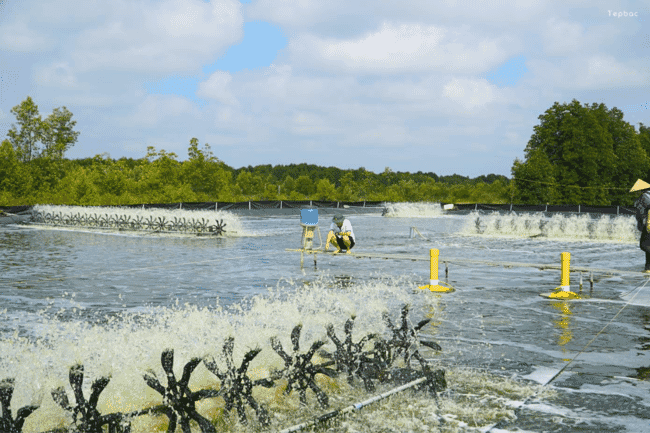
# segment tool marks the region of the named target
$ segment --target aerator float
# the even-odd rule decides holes
[[[283,359],[284,368],[271,372],[270,377],[251,381],[247,373],[249,365],[262,349],[257,348],[247,351],[239,367],[233,360],[234,337],[227,338],[222,348],[222,359],[226,366],[226,370],[221,370],[213,357],[191,359],[185,364],[181,378],[177,379],[174,373],[174,349],[165,349],[161,355],[161,364],[166,376],[166,385],[150,370],[143,375],[144,382],[162,396],[162,404],[145,409],[128,413],[119,412],[102,415],[97,408],[100,395],[109,383],[111,377],[100,377],[92,383],[90,396],[87,400],[83,392],[84,366],[78,363],[69,369],[69,382],[73,392],[75,404],[71,404],[64,388],[60,387],[51,392],[53,400],[72,415],[72,423],[63,430],[59,429],[45,433],[102,433],[107,429],[109,433],[131,433],[131,420],[145,414],[165,415],[169,420],[167,432],[174,433],[178,425],[183,433],[191,433],[190,422],[195,422],[202,433],[217,433],[214,424],[198,412],[195,405],[199,400],[220,397],[225,401],[225,411],[236,410],[240,424],[247,424],[247,405],[255,411],[261,429],[271,426],[271,418],[266,408],[255,400],[251,391],[258,386],[269,388],[281,385],[276,382],[282,379],[286,382],[285,395],[297,390],[302,405],[308,405],[307,391],[311,390],[322,410],[329,406],[329,396],[316,384],[315,377],[319,373],[334,378],[344,373],[349,384],[354,384],[355,378],[362,381],[367,391],[374,391],[377,383],[400,383],[411,381],[437,399],[437,393],[447,388],[443,370],[432,370],[431,366],[418,351],[421,344],[436,350],[442,350],[436,343],[421,340],[418,333],[431,319],[425,319],[413,327],[408,320],[408,305],[401,310],[399,327],[395,326],[388,316],[383,316],[391,334],[388,339],[371,333],[354,343],[352,333],[355,317],[351,317],[344,325],[345,340],[338,338],[332,325],[327,326],[327,334],[336,348],[332,354],[323,349],[327,342],[322,340],[312,343],[304,354],[300,349],[301,324],[296,325],[291,332],[292,354],[285,351],[277,337],[270,339],[271,348]],[[21,433],[26,420],[39,406],[28,406],[18,409],[16,419],[12,417],[10,404],[14,388],[14,378],[0,380],[0,401],[2,405],[2,417],[0,421],[0,431],[4,433]],[[218,389],[204,389],[192,392],[188,386],[192,374],[200,362],[221,381]],[[418,359],[421,368],[417,370],[410,365],[411,358]],[[403,355],[404,367],[395,367],[395,361]],[[324,420],[344,411],[337,410],[323,416]],[[316,354],[324,362],[316,363]],[[408,387],[403,386],[395,392]]]
[[[226,233],[224,219],[215,219],[214,223],[204,218],[199,219],[175,217],[169,221],[163,216],[156,217],[152,216],[145,218],[141,216],[132,217],[128,215],[113,214],[103,213],[83,214],[79,213],[73,214],[62,212],[46,212],[35,210],[32,219],[35,224],[54,226],[86,228],[93,228],[119,230],[146,231],[160,233],[171,233],[194,234],[203,236],[208,235],[220,236]]]

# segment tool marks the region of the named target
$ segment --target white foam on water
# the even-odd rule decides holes
[[[626,243],[638,242],[639,233],[636,227],[636,220],[633,216],[623,215],[613,216],[603,215],[597,218],[593,218],[587,214],[572,215],[558,214],[547,217],[542,212],[532,213],[520,213],[512,212],[506,213],[492,212],[485,215],[475,211],[467,215],[465,224],[458,234],[476,236],[518,238],[528,238],[526,237],[571,241],[588,241]]]
[[[386,210],[385,217],[400,218],[434,218],[443,216],[445,213],[442,208],[441,204],[436,202],[432,203],[424,203],[420,202],[416,203],[405,202],[403,203],[393,203],[383,204]]]
[[[560,369],[556,368],[551,368],[542,366],[534,367],[534,371],[527,375],[519,376],[523,379],[530,380],[536,382],[540,384],[546,384],[551,379],[558,373]]]
[[[112,378],[99,399],[98,408],[101,413],[129,412],[161,404],[162,397],[144,383],[143,374],[151,370],[165,385],[165,373],[161,366],[161,352],[170,348],[174,350],[174,370],[177,378],[181,377],[183,366],[194,357],[214,357],[221,370],[226,369],[221,348],[228,337],[234,337],[233,362],[238,366],[249,349],[263,349],[248,368],[252,379],[268,377],[272,370],[283,368],[282,360],[270,346],[270,339],[276,336],[287,352],[291,352],[291,332],[296,324],[301,324],[300,349],[303,354],[316,340],[328,341],[324,348],[331,352],[334,346],[326,336],[326,326],[331,323],[340,339],[344,337],[343,325],[352,316],[356,316],[353,332],[354,342],[371,332],[388,336],[383,314],[387,313],[397,324],[401,305],[411,305],[409,319],[413,325],[426,316],[434,319],[423,331],[440,321],[439,298],[405,289],[418,284],[409,277],[392,277],[381,280],[356,282],[340,288],[331,277],[322,276],[313,281],[283,281],[263,295],[254,296],[226,309],[217,301],[209,307],[201,308],[177,301],[174,307],[154,307],[88,319],[89,310],[75,309],[74,301],[66,308],[57,307],[47,308],[34,315],[33,337],[26,338],[15,335],[0,340],[0,378],[15,377],[15,389],[11,403],[14,411],[26,405],[37,404],[41,407],[26,419],[24,432],[39,432],[70,426],[70,416],[53,402],[50,391],[63,386],[69,398],[74,401],[68,378],[70,367],[79,363],[84,366],[84,394],[90,396],[92,382],[102,376]],[[439,424],[438,414],[446,414],[450,421],[442,431],[461,431],[470,426],[480,427],[493,423],[510,414],[512,403],[540,391],[538,387],[485,373],[443,366],[447,371],[447,381],[453,393],[441,399],[440,409],[434,399],[406,391],[337,421],[344,430],[377,431],[390,420],[391,431],[428,431]],[[278,387],[267,390],[257,387],[254,395],[272,414],[272,430],[278,430],[312,418],[325,411],[317,408],[314,395],[308,392],[309,407],[301,409],[295,392],[287,398]],[[333,380],[322,377],[318,381],[330,398],[333,410],[370,397],[360,384],[351,388],[344,378]],[[259,427],[255,419],[247,428],[237,423],[235,413],[225,420],[221,417],[222,399],[208,399],[196,404],[200,413],[230,431],[255,431]],[[218,389],[220,381],[200,363],[188,384],[193,391],[209,388]],[[167,417],[141,416],[133,422],[133,432],[151,432],[166,428]],[[454,393],[480,395],[479,399],[457,398]],[[0,313],[0,322],[8,322],[7,318]]]
[[[132,220],[139,217],[143,219],[154,218],[164,218],[169,221],[175,218],[190,220],[194,219],[195,221],[206,220],[209,225],[214,225],[216,220],[220,221],[223,220],[225,230],[223,236],[229,237],[250,236],[255,235],[244,230],[239,216],[227,211],[215,210],[162,209],[150,208],[145,209],[137,208],[91,206],[93,207],[75,206],[45,205],[35,205],[32,210],[45,214],[57,214],[70,217],[78,214],[81,215],[91,216],[95,215],[100,216],[108,215],[109,217],[120,216],[124,216],[131,217]],[[166,235],[178,236],[182,234],[170,233],[161,233],[161,235]],[[96,230],[107,231],[111,231],[110,229],[104,228]],[[78,230],[73,226],[64,228],[68,229]],[[44,224],[43,227],[51,227]]]

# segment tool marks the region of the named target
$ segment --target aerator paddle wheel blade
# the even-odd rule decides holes
[[[23,408],[18,409],[16,419],[13,418],[10,404],[14,389],[14,378],[7,378],[0,381],[0,402],[2,409],[2,418],[0,418],[0,431],[8,433],[21,433],[24,422],[27,417],[39,407],[34,405],[21,407]]]
[[[432,320],[430,319],[425,319],[419,322],[416,326],[412,327],[408,321],[409,305],[402,306],[400,318],[401,326],[396,328],[387,313],[382,316],[392,334],[391,338],[386,343],[386,347],[382,347],[383,351],[390,351],[381,355],[391,363],[398,357],[403,354],[405,365],[410,368],[410,363],[411,357],[417,358],[421,365],[428,365],[426,361],[419,352],[420,343],[435,350],[443,350],[438,344],[429,341],[423,342],[420,340],[419,333],[422,328]]]
[[[220,371],[214,359],[209,360],[205,359],[203,361],[207,369],[217,376],[221,382],[221,387],[219,394],[224,398],[226,411],[230,411],[234,408],[237,411],[240,423],[245,425],[248,422],[245,409],[248,404],[255,412],[261,425],[267,427],[270,423],[270,418],[266,409],[262,406],[253,398],[252,393],[253,387],[260,385],[268,388],[273,386],[273,381],[266,379],[253,381],[248,377],[247,372],[249,366],[252,360],[260,353],[261,349],[257,348],[249,351],[245,354],[240,367],[235,367],[233,359],[234,338],[230,337],[225,342],[223,346],[223,353],[227,369],[224,371]]]
[[[179,423],[183,433],[191,433],[190,424],[191,420],[195,421],[199,426],[203,433],[216,433],[216,430],[210,422],[196,411],[195,402],[208,396],[205,392],[191,392],[188,386],[191,374],[201,361],[201,358],[193,358],[185,365],[181,379],[177,380],[173,371],[174,353],[172,349],[164,350],[161,356],[161,363],[167,377],[167,387],[162,385],[153,372],[144,375],[144,379],[147,385],[159,393],[163,396],[163,404],[167,407],[163,410],[169,419],[168,433],[172,433],[176,431],[177,422]]]
[[[321,366],[312,363],[312,359],[317,350],[321,348],[325,343],[324,341],[317,341],[313,343],[308,351],[303,354],[299,353],[299,342],[302,326],[299,324],[293,328],[291,335],[291,339],[293,346],[292,356],[286,353],[278,339],[274,337],[270,341],[272,347],[283,360],[285,364],[285,368],[272,376],[275,378],[285,377],[288,382],[285,394],[289,394],[294,390],[298,391],[302,405],[307,405],[306,393],[307,389],[311,389],[314,393],[321,407],[324,408],[328,407],[329,401],[328,397],[314,381],[316,374],[324,374],[330,377],[336,377],[336,372],[331,369]]]
[[[327,330],[327,334],[337,348],[332,356],[338,371],[346,374],[348,383],[352,384],[355,376],[362,380],[367,391],[371,392],[375,390],[375,386],[372,380],[372,376],[375,375],[376,367],[370,351],[364,351],[364,347],[368,341],[376,336],[375,334],[369,334],[364,337],[358,342],[354,343],[352,339],[352,331],[354,324],[355,316],[352,317],[346,321],[344,328],[345,340],[341,341],[337,336],[332,325],[328,325]]]
[[[225,229],[226,223],[223,222],[223,219],[219,220],[215,220],[216,224],[217,225],[213,226],[215,235],[223,235],[226,231]]]
[[[52,391],[53,400],[61,407],[67,411],[72,413],[73,419],[73,431],[81,433],[103,433],[103,426],[107,425],[110,433],[120,433],[129,432],[130,428],[128,425],[124,426],[122,420],[122,414],[118,414],[101,415],[97,409],[97,405],[100,394],[106,387],[110,381],[110,377],[101,377],[93,382],[91,386],[91,393],[90,397],[87,401],[82,390],[84,375],[84,365],[78,364],[71,367],[69,373],[69,381],[74,393],[75,401],[75,406],[70,405],[66,392],[62,386]]]

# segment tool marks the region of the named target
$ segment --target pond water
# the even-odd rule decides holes
[[[641,271],[644,263],[633,218],[626,216],[446,213],[436,204],[395,204],[384,217],[380,212],[348,215],[357,237],[354,252],[417,255],[428,258],[430,248],[440,249],[440,260],[453,259],[446,282],[456,291],[440,294],[417,289],[429,281],[428,261],[367,259],[319,254],[316,267],[309,256],[301,270],[299,253],[284,250],[300,246],[301,229],[298,216],[243,217],[221,212],[227,234],[222,237],[28,225],[0,226],[0,379],[15,378],[12,411],[29,404],[41,406],[26,419],[23,431],[40,432],[68,428],[72,419],[51,398],[51,390],[63,386],[72,398],[68,372],[74,364],[85,365],[85,395],[90,395],[92,381],[102,376],[111,378],[97,405],[101,413],[128,412],[159,404],[163,399],[142,380],[149,370],[162,378],[161,352],[173,348],[177,378],[190,358],[212,356],[223,366],[222,348],[229,337],[234,337],[233,359],[237,365],[249,350],[260,349],[249,370],[254,377],[266,377],[284,364],[269,343],[272,336],[289,349],[293,327],[301,323],[300,350],[306,351],[315,340],[327,341],[326,326],[330,323],[341,337],[345,321],[355,315],[354,340],[370,333],[387,334],[384,313],[397,322],[403,305],[410,305],[409,319],[414,325],[424,318],[432,318],[420,335],[441,345],[442,352],[419,348],[433,367],[445,369],[448,387],[437,399],[409,390],[319,427],[323,431],[531,431],[561,431],[637,432],[650,430],[650,307],[628,296],[649,291],[643,274],[595,275],[593,291],[585,274],[581,300],[559,301],[538,296],[560,285],[560,271],[470,264],[470,260],[559,264],[561,251],[571,252],[571,266]],[[309,392],[307,407],[301,407],[294,393],[288,396],[273,388],[256,390],[254,395],[271,413],[271,431],[281,430],[325,412]],[[330,397],[330,410],[372,397],[359,384],[321,378],[319,384]],[[260,431],[258,423],[239,424],[236,414],[223,414],[223,401],[208,398],[197,405],[198,411],[224,431]],[[148,415],[132,420],[133,431],[166,431],[167,417]],[[200,364],[191,377],[190,388],[217,387],[219,380]],[[320,228],[324,240],[331,219],[321,215]],[[579,293],[578,275],[572,273],[571,290]],[[440,266],[441,281],[445,281],[444,264]]]

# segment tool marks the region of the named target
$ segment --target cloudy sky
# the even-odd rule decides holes
[[[0,138],[16,120],[10,109],[31,95],[44,118],[56,107],[66,106],[73,114],[81,137],[67,156],[78,159],[108,152],[111,158],[145,156],[147,145],[173,152],[185,159],[190,138],[210,144],[216,156],[231,166],[302,163],[383,171],[420,171],[471,176],[493,173],[509,176],[514,158],[521,157],[539,116],[555,102],[600,103],[623,110],[627,122],[650,124],[650,4],[646,1],[588,0],[541,1],[381,0],[0,0]]]

